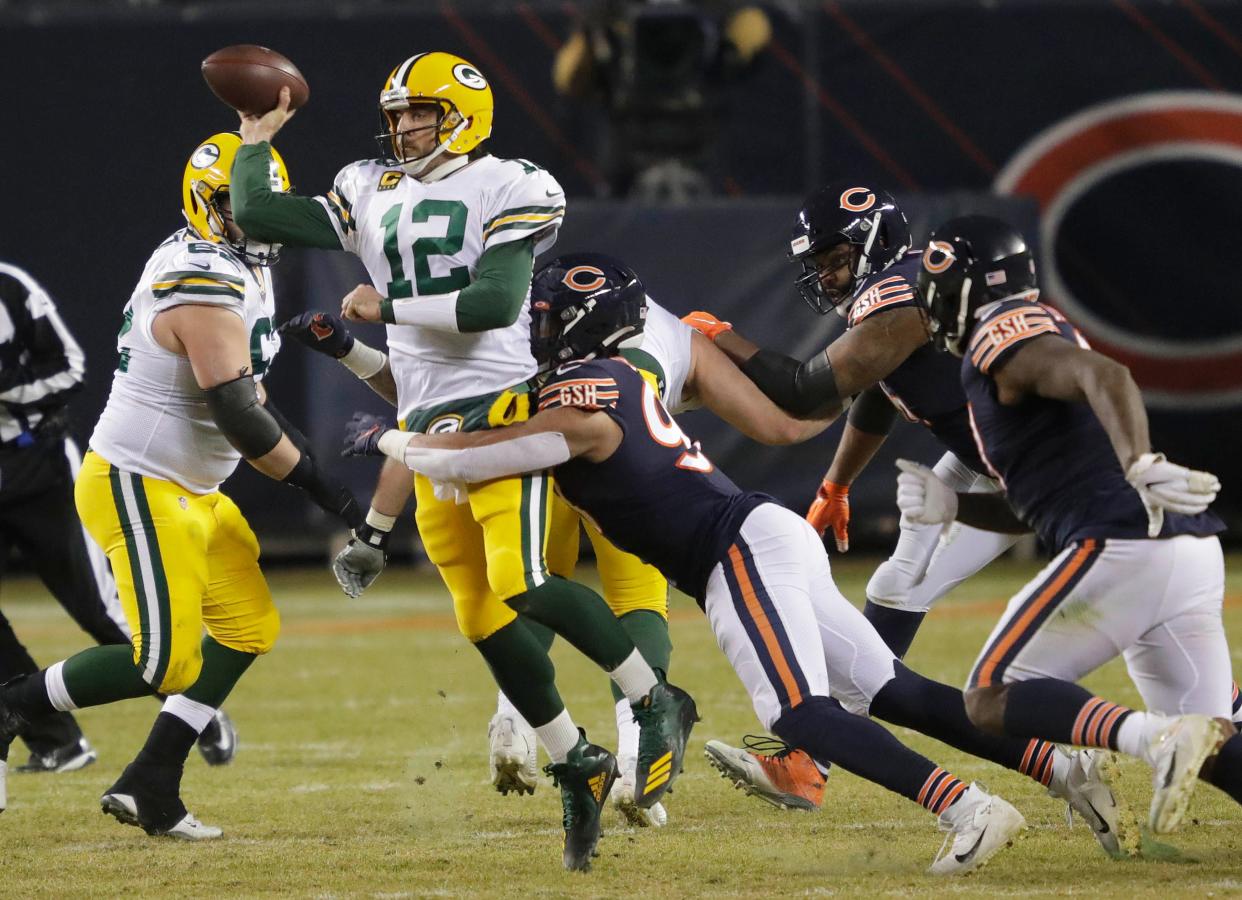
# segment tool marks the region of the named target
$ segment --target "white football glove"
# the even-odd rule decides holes
[[[343,591],[352,599],[359,597],[375,580],[385,567],[386,557],[384,550],[370,545],[354,536],[332,562],[332,570]]]
[[[926,466],[906,459],[898,459],[896,465],[902,471],[898,478],[897,502],[904,519],[919,524],[941,524],[951,522],[956,518],[958,505],[957,495]]]
[[[1155,538],[1161,533],[1165,511],[1193,515],[1203,512],[1215,499],[1220,487],[1218,479],[1211,473],[1194,470],[1167,461],[1163,453],[1145,453],[1129,467],[1125,477],[1138,493],[1148,514],[1148,537]]]

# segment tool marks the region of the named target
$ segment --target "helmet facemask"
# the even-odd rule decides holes
[[[401,86],[384,92],[381,96],[380,109],[382,123],[387,130],[375,136],[382,155],[396,163],[408,174],[415,177],[423,173],[432,162],[447,151],[469,125],[469,120],[463,118],[452,104],[446,100],[437,101],[419,98],[412,101],[408,98],[408,89]],[[411,107],[420,105],[437,108],[437,115],[435,123],[415,129],[399,130],[400,113]],[[420,157],[406,157],[403,136],[412,132],[435,129],[437,144],[432,150]]]
[[[802,274],[795,279],[795,284],[803,300],[818,314],[824,315],[833,310],[840,312],[842,304],[849,299],[860,275],[858,270],[862,263],[861,255],[855,251],[856,245],[842,239],[834,243],[792,256],[802,267]],[[838,271],[845,266],[849,266],[850,278],[847,284],[840,288],[825,288],[823,282],[824,276]],[[839,247],[849,249],[849,257],[843,257],[837,264],[823,263],[816,259],[817,254],[831,251]]]

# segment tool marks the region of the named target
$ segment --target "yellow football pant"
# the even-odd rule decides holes
[[[219,492],[199,496],[174,483],[121,471],[93,451],[87,453],[75,486],[75,502],[84,526],[110,559],[122,607],[133,636],[134,661],[146,681],[162,693],[181,693],[196,682],[202,665],[201,644],[203,627],[221,645],[244,653],[263,654],[271,649],[279,631],[279,616],[258,563],[260,545],[234,501]]]
[[[549,574],[571,578],[578,555],[579,515],[556,495],[545,472],[468,486],[468,503],[436,499],[430,480],[415,474],[416,523],[429,559],[436,565],[452,597],[459,630],[471,641],[478,643],[516,619],[516,614],[504,601],[544,584]],[[667,616],[667,583],[653,568],[611,546],[597,531],[587,526],[598,557],[605,598],[617,616],[636,609],[648,609]]]

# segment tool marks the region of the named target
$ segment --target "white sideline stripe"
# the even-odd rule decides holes
[[[142,477],[120,471],[120,481],[126,515],[134,534],[134,542],[138,556],[138,573],[142,580],[143,593],[146,599],[148,618],[148,631],[144,641],[144,651],[147,657],[147,664],[143,672],[144,680],[156,687],[152,681],[155,675],[161,650],[162,633],[157,592],[147,534],[139,512],[134,489],[133,478]]]

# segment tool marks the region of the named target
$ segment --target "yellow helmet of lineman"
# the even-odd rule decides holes
[[[187,162],[182,179],[183,214],[192,232],[203,241],[228,244],[249,262],[268,265],[275,260],[279,247],[246,239],[234,240],[229,236],[219,202],[229,191],[230,175],[236,155],[242,144],[240,135],[232,131],[211,135],[197,147]],[[269,164],[270,186],[273,191],[286,192],[290,190],[290,181],[284,161],[273,147]]]
[[[490,85],[476,67],[465,59],[446,52],[433,51],[415,54],[398,65],[389,76],[380,95],[380,112],[386,131],[377,136],[383,156],[395,158],[410,175],[417,175],[434,158],[444,153],[467,154],[491,136],[494,102]],[[419,159],[406,159],[396,130],[401,111],[419,102],[437,104],[441,112],[437,126],[437,148]]]

